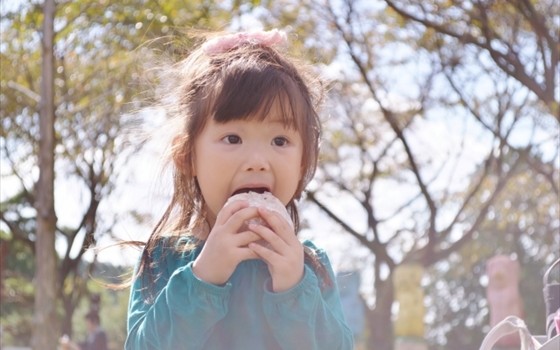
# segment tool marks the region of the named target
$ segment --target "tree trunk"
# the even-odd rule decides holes
[[[64,311],[63,313],[64,317],[62,321],[61,328],[62,332],[60,333],[67,335],[71,338],[73,338],[73,328],[72,317],[75,311],[75,307],[71,297],[66,298],[62,297],[62,302]]]
[[[375,308],[372,310],[368,310],[367,317],[370,337],[369,337],[366,348],[369,350],[393,350],[393,327],[391,321],[391,310],[394,299],[392,281],[390,278],[379,282],[376,287],[376,297]]]
[[[55,145],[54,124],[54,55],[53,51],[54,37],[54,28],[55,0],[45,0],[43,9],[44,17],[42,35],[42,70],[39,133],[38,161],[39,169],[39,178],[36,186],[37,196],[35,207],[37,215],[35,295],[34,325],[33,329],[32,346],[34,350],[45,349],[57,349],[58,333],[56,318],[56,267],[55,234],[56,216],[54,206],[54,149]]]

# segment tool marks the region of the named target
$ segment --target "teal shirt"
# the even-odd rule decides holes
[[[353,349],[352,333],[345,321],[332,268],[325,252],[317,248],[307,240],[304,245],[310,247],[318,256],[326,268],[332,280],[332,286],[324,286],[311,267],[305,265],[303,279],[289,290],[278,293],[270,291],[271,279],[265,263],[260,260],[251,260],[240,263],[225,286],[218,286],[201,281],[193,274],[192,265],[201,248],[185,253],[177,252],[169,247],[160,263],[153,267],[158,277],[155,282],[155,299],[150,302],[145,301],[146,294],[142,292],[143,287],[142,278],[137,278],[132,285],[129,303],[127,328],[128,333],[124,349],[191,350],[205,349],[218,350],[224,349],[239,350],[267,349],[306,350]],[[154,250],[154,261],[158,262],[164,249],[162,244]]]

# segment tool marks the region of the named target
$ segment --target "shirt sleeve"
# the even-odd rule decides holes
[[[274,293],[270,291],[265,292],[264,301],[264,308],[267,320],[273,330],[276,338],[282,349],[289,350],[299,349],[318,350],[332,349],[353,350],[353,335],[345,320],[334,273],[326,253],[321,250],[316,250],[321,262],[325,266],[333,285],[321,287],[321,283],[318,277],[311,267],[305,265],[303,278],[299,283],[289,290],[279,293]],[[309,242],[304,243],[314,249],[316,248]]]
[[[227,314],[231,285],[218,286],[207,283],[197,278],[192,271],[192,261],[182,259],[176,254],[170,254],[155,268],[159,274],[155,282],[155,299],[147,302],[143,290],[142,276],[138,276],[132,285],[128,311],[126,349],[143,350],[154,349],[176,349],[185,348],[188,341],[188,349],[202,349],[214,325]],[[160,262],[161,248],[156,248],[153,261]]]

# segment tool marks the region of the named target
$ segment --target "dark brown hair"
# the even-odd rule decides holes
[[[321,129],[317,109],[323,93],[323,86],[310,68],[272,47],[251,43],[244,43],[223,52],[208,54],[200,47],[192,52],[188,57],[173,66],[167,86],[172,87],[171,93],[164,98],[167,114],[177,122],[177,131],[172,141],[169,163],[172,167],[173,193],[165,212],[155,226],[145,246],[137,273],[145,278],[144,283],[148,285],[158,276],[152,276],[152,262],[151,253],[164,237],[195,236],[194,242],[203,242],[206,237],[200,237],[200,228],[207,225],[204,199],[193,174],[193,158],[195,141],[209,119],[213,118],[216,122],[223,123],[233,120],[256,118],[264,120],[275,102],[282,108],[283,122],[300,133],[303,141],[302,177],[294,196],[286,206],[294,223],[296,235],[299,229],[299,220],[296,202],[313,176],[317,165]],[[314,253],[306,248],[305,259],[320,275],[327,285],[331,284],[330,278]],[[181,249],[193,249],[196,245],[185,246]]]

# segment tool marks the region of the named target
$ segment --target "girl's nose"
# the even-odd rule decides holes
[[[254,150],[249,152],[248,151],[247,160],[245,166],[245,171],[265,171],[270,169],[270,165],[268,159],[262,150]]]

